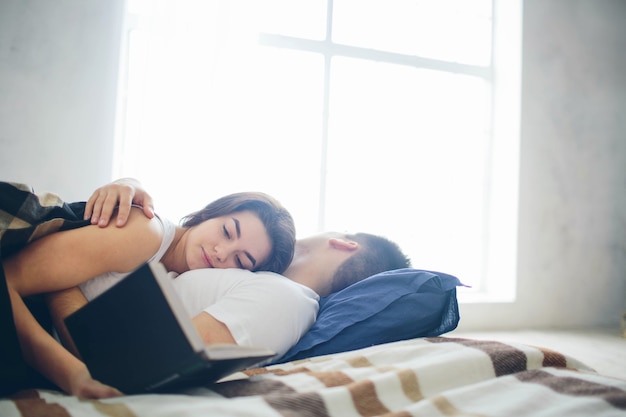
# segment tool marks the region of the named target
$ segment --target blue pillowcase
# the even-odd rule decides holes
[[[419,337],[434,337],[455,329],[460,319],[455,287],[463,285],[456,277],[443,273],[407,268],[389,271],[374,275],[342,290],[321,299],[317,320],[311,328],[277,363],[315,356],[353,350],[374,345]]]

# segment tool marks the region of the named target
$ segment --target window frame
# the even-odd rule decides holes
[[[522,7],[521,0],[493,0],[492,51],[490,64],[486,66],[466,64],[336,43],[332,39],[333,17],[333,0],[327,0],[326,38],[320,40],[306,39],[278,34],[260,33],[259,44],[263,46],[311,52],[321,54],[324,58],[324,99],[321,179],[320,180],[318,229],[324,231],[326,199],[326,161],[329,136],[331,65],[333,57],[348,57],[479,77],[492,84],[491,152],[487,201],[485,216],[486,234],[485,251],[485,272],[478,285],[459,294],[460,302],[515,302],[518,201],[521,76],[521,23]]]
[[[521,34],[522,0],[493,0],[492,51],[490,65],[484,66],[458,63],[337,43],[332,41],[333,15],[333,0],[327,0],[326,33],[324,39],[318,40],[261,32],[258,39],[259,46],[310,52],[323,55],[324,67],[321,154],[319,201],[317,222],[319,231],[325,229],[326,186],[326,166],[329,136],[331,67],[334,56],[376,61],[416,68],[468,75],[478,77],[492,84],[491,153],[491,164],[487,167],[489,178],[485,217],[485,274],[474,288],[460,290],[459,295],[460,302],[513,302],[515,298],[517,239],[521,77]],[[126,114],[128,103],[126,98],[129,76],[129,41],[132,31],[142,27],[142,17],[128,12],[125,18],[125,31],[122,41],[118,89],[117,119],[115,140],[114,177],[124,172],[124,154],[130,151],[124,141],[127,125]]]

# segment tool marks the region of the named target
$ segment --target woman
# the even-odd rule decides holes
[[[148,261],[161,261],[169,272],[181,273],[191,269],[206,268],[234,268],[281,273],[287,268],[293,256],[295,237],[295,230],[291,216],[279,203],[265,194],[248,192],[228,195],[213,202],[201,210],[184,217],[182,226],[176,226],[156,216],[152,221],[157,220],[163,233],[159,248]],[[86,297],[90,300],[119,280],[119,273],[106,273],[81,285],[81,289]],[[143,228],[143,221],[136,219],[142,215],[136,207],[137,213],[131,213],[127,227],[139,223],[138,227]],[[118,234],[120,229],[116,229],[113,233]]]
[[[37,240],[2,262],[17,332],[24,358],[31,366],[64,391],[82,397],[103,398],[120,394],[115,388],[106,386],[92,379],[85,365],[69,352],[41,327],[24,304],[23,297],[36,294],[57,292],[79,286],[87,299],[91,299],[146,261],[161,261],[168,270],[179,273],[198,268],[237,268],[282,272],[292,260],[295,240],[295,228],[291,216],[276,200],[262,193],[237,193],[218,199],[201,210],[184,217],[182,226],[176,226],[156,216],[147,219],[138,207],[132,209],[125,227],[91,225],[51,234]],[[68,305],[66,311],[72,311],[78,305]]]

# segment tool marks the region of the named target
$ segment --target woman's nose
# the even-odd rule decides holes
[[[224,253],[225,253],[222,245],[216,245],[214,248],[216,259],[218,262],[222,263],[224,260]]]
[[[231,257],[230,255],[232,251],[228,246],[229,245],[220,244],[215,247],[216,258],[220,264],[224,264],[228,262],[228,261]]]

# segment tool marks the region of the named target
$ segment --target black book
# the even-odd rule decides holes
[[[268,349],[227,344],[205,345],[201,339],[174,288],[163,266],[159,263],[146,263],[64,320],[82,359],[86,364],[93,378],[118,389],[127,394],[151,392],[171,392],[185,387],[206,385],[237,371],[253,366],[273,356],[274,352]]]

